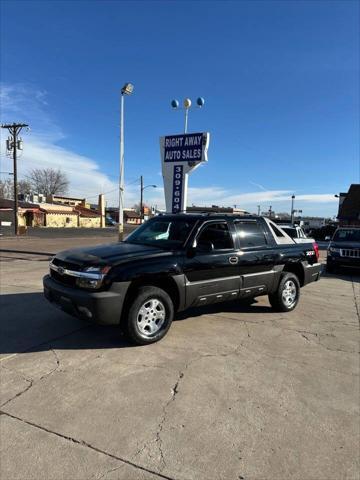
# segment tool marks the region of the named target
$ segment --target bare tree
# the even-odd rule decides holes
[[[33,191],[37,193],[42,193],[46,195],[62,194],[66,194],[68,190],[69,185],[69,181],[67,175],[59,169],[57,170],[50,168],[46,168],[44,169],[35,169],[31,170],[28,176],[28,179],[31,185]]]
[[[14,199],[14,187],[13,180],[9,178],[9,179],[4,180],[0,180],[0,198],[9,199]],[[25,180],[20,180],[18,183],[18,194],[27,194],[31,193],[31,186],[29,181]]]
[[[7,199],[13,199],[13,180],[9,178],[9,179],[4,180],[0,180],[0,198]]]
[[[29,194],[33,191],[32,190],[31,183],[27,180],[19,180],[17,186],[18,184],[17,191],[18,189],[18,194],[24,194],[22,195]]]

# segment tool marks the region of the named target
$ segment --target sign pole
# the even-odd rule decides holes
[[[187,133],[188,123],[188,110],[189,112],[188,108],[185,108],[185,120],[184,131],[185,135]]]

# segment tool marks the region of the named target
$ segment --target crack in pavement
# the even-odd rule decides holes
[[[0,415],[4,415],[11,418],[19,421],[45,432],[87,448],[101,454],[119,461],[123,463],[131,466],[135,468],[152,474],[160,478],[167,480],[174,480],[174,478],[164,475],[160,472],[157,472],[137,464],[131,461],[121,457],[113,454],[94,446],[83,440],[79,440],[73,437],[65,435],[37,424],[1,410],[0,411]]]
[[[171,396],[168,400],[163,407],[163,414],[161,420],[158,425],[158,429],[156,434],[155,441],[158,447],[161,462],[159,471],[162,472],[166,466],[166,462],[164,453],[163,448],[163,441],[161,437],[162,432],[167,419],[168,409],[171,403],[175,401],[176,397],[179,392],[179,386],[181,382],[185,375],[185,371],[189,368],[189,366],[200,360],[204,358],[215,357],[225,357],[238,354],[241,347],[239,344],[237,347],[229,352],[225,353],[209,354],[203,354],[193,359],[186,363],[183,369],[179,371],[179,374],[176,381],[174,385],[171,389]],[[145,449],[146,445],[144,445],[136,454],[135,456],[141,453]],[[248,334],[249,338],[250,336],[249,332]]]
[[[29,353],[33,351],[37,351],[38,348],[46,345],[50,345],[50,344],[67,337],[68,336],[70,336],[75,333],[79,332],[83,330],[88,329],[93,327],[93,325],[86,325],[72,331],[54,338],[49,340],[44,341],[38,344],[32,346],[13,354],[7,356],[0,359],[0,363],[1,363],[20,354],[27,353]]]
[[[33,386],[34,382],[32,380],[28,380],[24,379],[29,382],[25,389],[19,392],[14,396],[6,401],[2,404],[1,403],[0,408],[2,408],[8,404],[15,399],[19,397],[28,391]]]
[[[60,361],[54,349],[50,346],[50,350],[53,354],[55,358],[56,364],[56,366],[51,370],[43,375],[36,381],[32,378],[28,378],[26,377],[21,373],[16,370],[11,369],[5,366],[1,367],[5,369],[18,374],[26,381],[30,383],[26,387],[26,388],[19,392],[17,394],[0,405],[0,408],[2,408],[17,398],[21,396],[31,389],[34,385],[36,385],[45,378],[57,371],[60,367]]]
[[[298,365],[302,365],[308,367],[313,367],[313,364],[306,362],[294,360],[294,359],[290,357],[286,357],[279,355],[272,354],[268,352],[260,351],[255,348],[250,348],[250,346],[246,346],[242,341],[240,346],[251,352],[261,356],[277,359],[281,361],[287,366],[287,363],[291,362]],[[359,374],[343,371],[322,367],[317,367],[323,370],[339,374],[344,375],[359,377]],[[255,340],[252,341],[256,342]],[[350,352],[345,352],[348,353]]]
[[[360,307],[358,303],[357,297],[355,291],[355,287],[353,277],[351,277],[352,288],[353,292],[355,308],[357,317],[360,325]],[[360,290],[360,287],[359,288]]]
[[[171,396],[163,407],[163,414],[161,420],[158,425],[158,429],[156,433],[155,441],[158,447],[159,452],[160,456],[160,468],[159,470],[161,473],[166,466],[166,462],[162,446],[163,442],[161,437],[161,433],[165,424],[167,416],[167,410],[170,403],[174,401],[179,390],[178,390],[181,379],[184,377],[184,371],[180,371],[176,382],[171,390]],[[186,370],[191,362],[185,365],[184,370]]]
[[[124,463],[122,463],[122,464],[118,466],[106,471],[102,474],[100,474],[100,476],[93,477],[97,480],[103,479],[102,478],[106,475],[110,473],[120,469],[124,467]]]

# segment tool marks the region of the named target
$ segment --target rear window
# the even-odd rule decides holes
[[[265,246],[267,243],[264,231],[262,227],[256,222],[246,221],[236,221],[235,225],[238,236],[240,240],[240,244],[241,248]]]
[[[286,227],[282,227],[285,232],[292,238],[296,238],[298,237],[296,228]]]

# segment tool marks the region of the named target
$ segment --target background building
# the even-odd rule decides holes
[[[346,194],[340,192],[339,199],[339,205],[338,218],[340,226],[353,225],[360,226],[360,184],[352,184]]]

